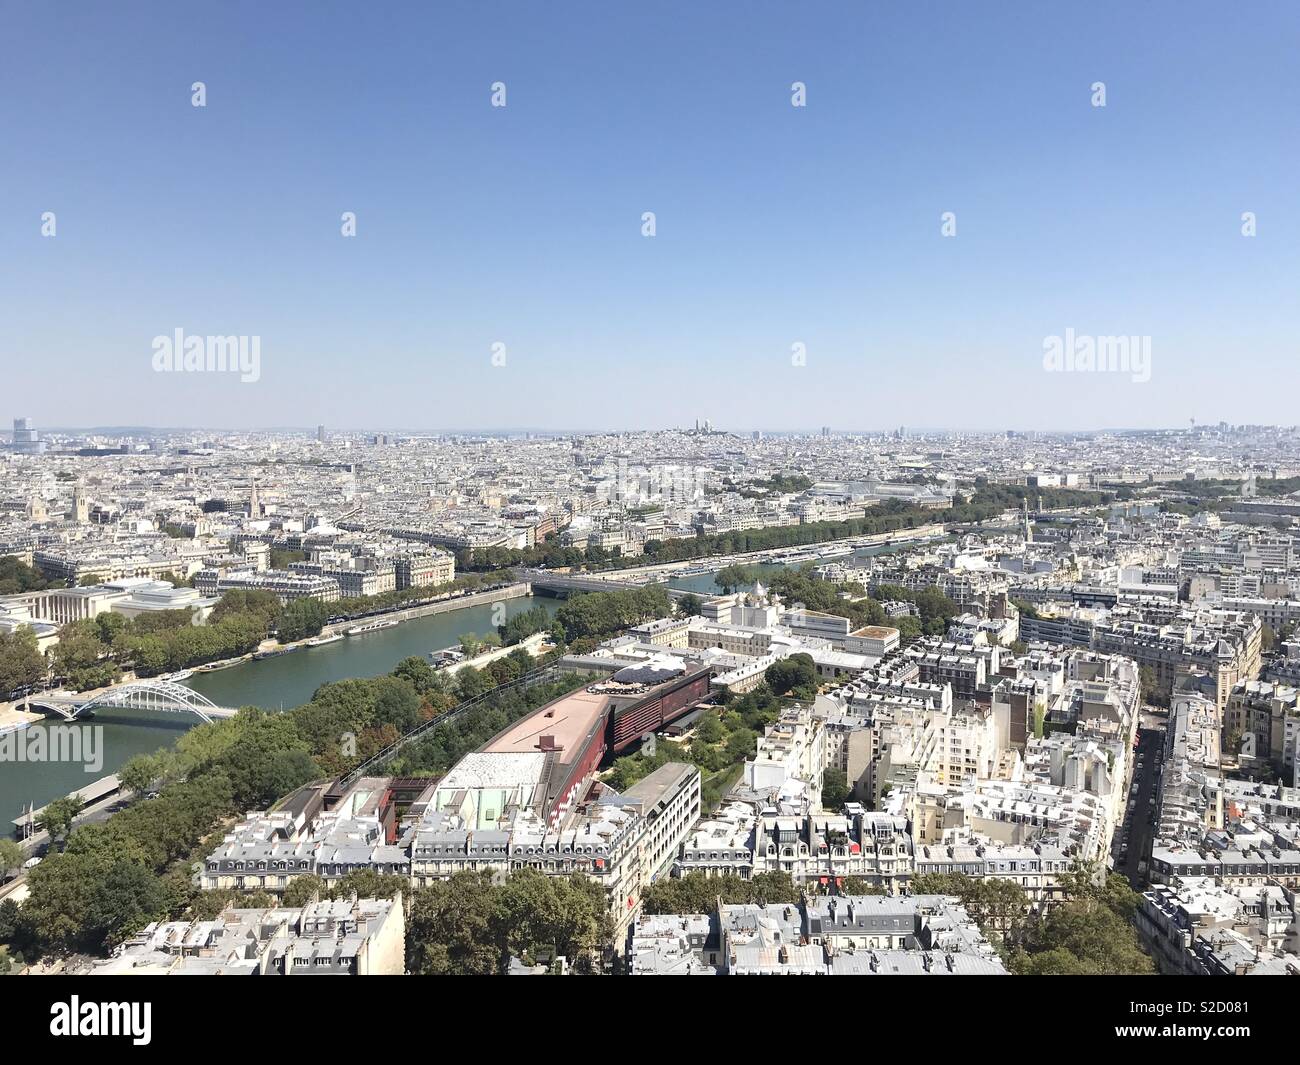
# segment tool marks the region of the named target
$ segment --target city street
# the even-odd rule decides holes
[[[1121,842],[1127,832],[1127,849],[1121,853],[1117,846],[1115,870],[1124,874],[1135,889],[1145,888],[1146,866],[1139,872],[1140,863],[1149,858],[1150,843],[1155,827],[1156,806],[1152,801],[1156,795],[1159,776],[1162,766],[1165,725],[1164,718],[1144,712],[1140,724],[1136,762],[1133,780],[1137,790],[1131,792],[1126,802],[1125,818],[1120,829]]]

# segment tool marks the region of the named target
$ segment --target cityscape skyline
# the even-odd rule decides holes
[[[715,435],[790,437],[820,436],[877,437],[930,437],[953,436],[996,437],[1011,434],[1031,434],[1038,437],[1126,435],[1160,435],[1244,429],[1294,431],[1299,424],[1235,423],[1224,421],[1196,421],[1182,425],[1126,426],[1062,426],[1044,430],[1014,425],[998,427],[900,425],[856,428],[844,426],[714,426],[706,431]],[[456,436],[514,437],[524,435],[542,437],[649,435],[661,433],[703,433],[707,430],[689,425],[668,425],[641,427],[502,425],[419,427],[386,423],[354,424],[323,427],[328,435],[365,435],[379,431],[406,435],[414,438]],[[322,425],[253,425],[242,427],[212,424],[186,425],[59,425],[37,426],[39,433],[73,437],[98,436],[135,438],[151,434],[232,433],[317,436]],[[0,440],[13,432],[0,430]]]

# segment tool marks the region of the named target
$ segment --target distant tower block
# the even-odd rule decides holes
[[[326,443],[326,433],[325,426],[322,424],[317,426],[316,438],[319,443]]]
[[[13,419],[12,449],[17,453],[36,454],[43,453],[46,449],[46,443],[39,439],[38,431],[34,427],[31,419],[25,417]]]

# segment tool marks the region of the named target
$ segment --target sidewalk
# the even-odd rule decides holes
[[[508,655],[521,647],[536,657],[540,648],[548,642],[548,633],[535,633],[517,644],[483,653],[471,659],[463,660],[444,668],[442,672],[448,675],[452,675],[464,668],[479,668]]]
[[[21,709],[22,703],[0,703],[0,733],[12,727],[40,720],[44,716],[36,712],[28,712]]]

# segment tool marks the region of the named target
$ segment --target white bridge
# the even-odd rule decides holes
[[[209,723],[216,719],[233,717],[238,709],[217,706],[200,693],[177,683],[161,680],[144,680],[114,687],[91,696],[77,695],[44,695],[31,698],[29,706],[36,709],[44,709],[71,722],[99,709],[120,708],[178,713],[190,713]]]

